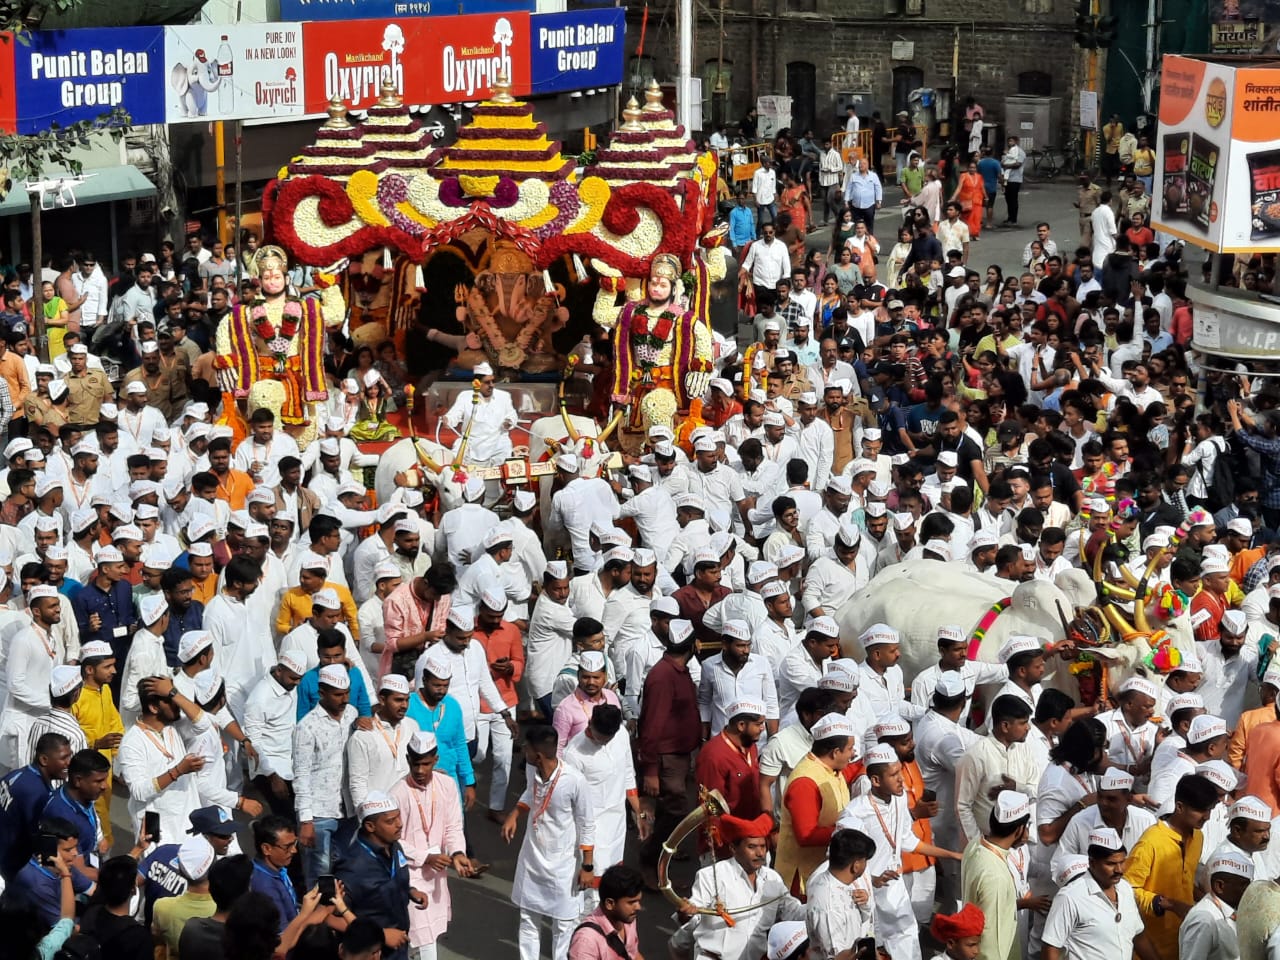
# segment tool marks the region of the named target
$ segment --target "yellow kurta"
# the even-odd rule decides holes
[[[283,593],[277,615],[276,626],[277,631],[282,637],[309,619],[312,614],[312,596],[300,587],[293,587]],[[342,605],[343,619],[354,640],[359,641],[358,610],[349,589],[345,586],[334,582],[325,582],[322,589],[330,589],[336,593]]]
[[[977,905],[983,912],[986,922],[979,943],[978,960],[1016,960],[1019,956],[1017,890],[1007,860],[1007,853],[1002,848],[986,842],[980,837],[970,842],[964,851],[961,867],[962,901]]]
[[[110,688],[106,686],[94,689],[86,685],[71,710],[90,744],[112,733],[124,734],[122,719],[114,703]],[[107,789],[95,804],[104,837],[110,845],[112,839],[110,805],[112,793],[112,773],[108,772]],[[114,765],[116,750],[99,750]]]
[[[1152,908],[1155,897],[1159,895],[1191,905],[1195,903],[1195,870],[1200,861],[1203,842],[1202,832],[1197,830],[1184,839],[1162,819],[1145,831],[1134,846],[1125,869],[1125,877],[1132,887],[1145,923],[1145,932],[1163,960],[1178,960],[1178,933],[1181,920],[1173,911],[1167,911],[1158,918]]]

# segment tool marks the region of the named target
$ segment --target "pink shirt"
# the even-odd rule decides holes
[[[433,604],[422,604],[412,591],[413,580],[404,583],[389,595],[383,602],[385,642],[380,659],[378,681],[390,670],[393,656],[403,638],[432,629],[443,629],[449,607],[449,597],[442,597]]]
[[[620,960],[619,956],[607,942],[607,935],[616,932],[612,922],[605,915],[602,908],[598,907],[595,911],[586,917],[581,923],[589,923],[599,928],[603,933],[587,928],[581,928],[573,935],[569,949],[569,960]],[[626,952],[629,957],[639,956],[638,935],[636,924],[632,922],[624,925],[620,935]]]
[[[409,939],[411,947],[415,948],[434,943],[447,929],[451,916],[451,900],[447,884],[447,872],[426,866],[427,857],[439,853],[447,855],[465,851],[466,845],[459,793],[455,780],[442,773],[435,771],[427,788],[420,787],[408,776],[401,779],[390,790],[390,796],[398,805],[402,818],[401,846],[410,864],[410,883],[412,888],[424,892],[428,898],[426,910],[411,904]]]
[[[552,724],[559,736],[558,747],[558,755],[562,755],[565,747],[576,734],[586,729],[595,706],[607,703],[620,707],[620,701],[616,693],[607,687],[603,689],[600,696],[588,700],[583,694],[580,687],[575,687],[573,693],[562,700],[555,709]]]

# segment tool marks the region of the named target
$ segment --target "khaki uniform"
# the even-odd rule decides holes
[[[113,394],[110,381],[102,370],[88,369],[83,374],[77,375],[73,372],[67,374],[65,380],[68,390],[67,415],[69,422],[76,424],[97,424],[100,418],[100,406],[112,399]]]
[[[147,404],[159,410],[167,423],[172,420],[177,412],[181,410],[187,395],[187,390],[185,378],[179,365],[167,370],[162,366],[156,374],[148,374],[143,367],[135,368],[127,372],[121,381],[120,397],[123,402],[127,385],[134,381],[142,382],[147,388]]]

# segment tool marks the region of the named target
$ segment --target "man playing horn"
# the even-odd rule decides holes
[[[671,427],[676,413],[689,410],[690,401],[702,398],[712,373],[712,342],[709,327],[697,321],[680,296],[681,262],[672,254],[659,254],[652,259],[645,299],[626,303],[612,336],[615,365],[611,399],[615,404],[631,406],[628,429],[643,432],[655,424]]]

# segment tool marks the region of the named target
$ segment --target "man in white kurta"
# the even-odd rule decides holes
[[[29,592],[30,619],[27,625],[15,633],[11,639],[5,664],[7,699],[0,717],[3,722],[3,730],[0,734],[0,762],[8,769],[15,769],[24,765],[27,759],[24,754],[30,728],[35,719],[48,713],[50,709],[49,683],[53,667],[63,662],[64,656],[50,632],[62,615],[56,590],[46,585],[37,585]]]
[[[209,603],[204,611],[203,628],[213,635],[217,648],[216,658],[226,683],[228,704],[234,716],[242,715],[247,697],[260,678],[266,675],[275,660],[270,621],[254,621],[246,603],[258,586],[259,576],[251,576],[246,567],[243,572],[235,572],[243,558],[237,558],[226,568],[227,584]],[[251,582],[240,582],[236,577],[250,577]]]
[[[639,810],[634,766],[629,737],[619,734],[622,718],[621,709],[610,704],[596,706],[587,728],[570,739],[562,756],[563,761],[581,772],[590,790],[595,817],[594,873],[598,879],[609,866],[622,862],[626,835],[626,810],[629,803]],[[581,915],[585,916],[597,907],[599,900],[595,887],[582,890]],[[637,818],[637,824],[648,824]]]
[[[210,720],[200,708],[173,689],[171,680],[155,680],[151,695],[144,700],[142,718],[125,732],[116,756],[115,765],[116,773],[129,789],[128,812],[135,833],[140,829],[146,812],[159,813],[162,839],[184,837],[190,825],[189,814],[201,805],[195,773],[203,766],[203,758],[190,756],[176,725],[179,717],[185,714],[196,734],[202,733],[209,728]]]
[[[499,465],[510,456],[512,448],[510,432],[518,423],[518,417],[509,392],[494,388],[494,372],[489,364],[483,362],[474,368],[473,375],[481,384],[477,391],[461,391],[444,418],[446,424],[461,436],[470,428],[465,454],[468,462],[493,466]],[[461,443],[461,439],[453,445],[453,453],[457,453]]]
[[[1243,893],[1256,874],[1254,864],[1247,854],[1236,848],[1223,845],[1211,854],[1206,868],[1211,886],[1209,892],[1188,911],[1179,928],[1179,956],[1188,960],[1238,960],[1240,955],[1236,927],[1236,913]]]
[[[411,692],[408,680],[399,674],[389,673],[380,680],[377,703],[373,710],[370,729],[355,729],[346,743],[348,795],[357,808],[372,791],[389,792],[399,780],[408,774],[407,745],[420,728],[416,721],[406,716]]]
[[[688,901],[692,907],[711,908],[719,901],[734,909],[733,925],[713,914],[693,914],[688,908],[680,913],[687,922],[671,937],[671,945],[683,952],[692,952],[695,957],[718,957],[722,960],[754,960],[765,955],[769,931],[778,921],[804,920],[805,908],[790,893],[780,874],[766,865],[768,831],[772,829],[772,819],[765,813],[752,821],[726,815],[720,818],[721,838],[733,845],[733,856],[697,871]]]
[[[509,843],[514,837],[520,816],[527,812],[528,822],[516,866],[511,898],[520,911],[519,930],[519,960],[539,960],[541,953],[540,919],[548,918],[552,929],[552,960],[567,960],[570,940],[581,908],[577,890],[593,873],[596,818],[590,785],[577,767],[556,758],[558,739],[552,728],[540,727],[528,731],[524,748],[527,767],[527,786],[516,807],[505,820],[501,834]]]
[[[1030,707],[1017,697],[998,697],[993,704],[993,733],[974,742],[956,770],[956,806],[962,841],[967,844],[984,835],[983,825],[987,824],[993,802],[989,791],[1003,784],[1006,788],[1034,796],[1038,791],[1040,772],[1034,755],[1025,742],[1030,724]],[[1010,712],[995,715],[997,706]]]

